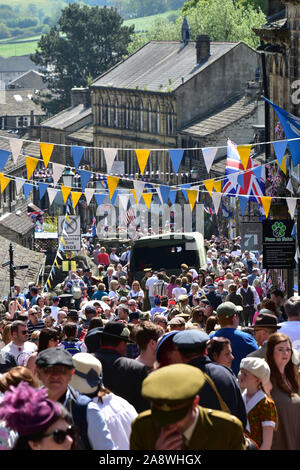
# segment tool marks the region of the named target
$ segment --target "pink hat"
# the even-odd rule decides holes
[[[59,405],[47,398],[47,389],[34,389],[26,382],[20,382],[17,387],[11,386],[5,394],[1,403],[0,418],[5,420],[8,427],[13,430],[17,431],[20,436],[26,436],[42,432],[44,431],[61,416],[61,409]]]

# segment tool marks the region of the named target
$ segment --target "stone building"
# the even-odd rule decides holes
[[[144,180],[148,172],[152,180],[162,181],[170,183],[182,183],[180,177],[173,181],[168,175],[173,172],[167,149],[186,147],[195,140],[198,148],[208,141],[196,131],[196,140],[192,128],[195,123],[207,120],[209,116],[227,107],[233,106],[234,100],[240,103],[240,112],[243,108],[242,117],[250,116],[254,111],[255,105],[246,107],[246,102],[243,98],[249,81],[254,80],[259,64],[258,53],[243,43],[211,42],[208,35],[199,35],[196,41],[189,41],[188,26],[184,25],[182,41],[151,41],[120,63],[96,79],[91,86],[94,133],[94,147],[111,147],[120,148],[117,159],[123,162],[124,174],[131,174],[139,171],[134,149],[158,149],[151,152],[144,174]],[[102,150],[94,150],[94,167],[105,172],[106,166]],[[190,156],[185,153],[181,168],[190,171]],[[199,165],[199,173],[205,169],[203,161]],[[195,150],[195,159],[199,161],[200,151]]]

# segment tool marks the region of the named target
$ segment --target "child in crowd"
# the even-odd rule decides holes
[[[246,434],[257,444],[260,450],[270,450],[272,445],[273,434],[277,427],[278,422],[276,406],[272,398],[265,392],[270,390],[270,368],[264,359],[253,357],[245,357],[240,364],[240,371],[238,375],[238,379],[241,389],[244,389],[243,394],[243,398],[245,403],[248,419],[246,430]]]

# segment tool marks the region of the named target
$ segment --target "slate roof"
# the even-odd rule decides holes
[[[38,72],[34,70],[29,70],[13,80],[8,83],[8,88],[10,88],[14,87],[14,89],[31,89],[39,90],[44,89],[46,88],[46,84],[44,83],[42,79],[42,75]]]
[[[84,142],[85,144],[92,145],[93,143],[93,125],[87,125],[77,131],[73,132],[66,137],[71,140]]]
[[[90,107],[86,108],[83,104],[78,104],[80,105],[73,106],[66,109],[46,120],[41,123],[41,127],[48,127],[58,129],[66,129],[73,124],[86,117],[90,115],[92,118],[92,108]]]
[[[22,292],[28,287],[29,282],[37,282],[40,271],[45,261],[45,254],[31,250],[15,243],[12,243],[14,250],[14,264],[15,266],[28,264],[29,268],[22,270],[16,270],[15,284],[20,284]],[[0,236],[0,292],[2,297],[9,294],[9,266],[2,268],[2,264],[9,260],[9,250],[10,240]]]
[[[21,235],[25,235],[26,234],[34,228],[34,224],[30,218],[25,214],[19,213],[21,214],[15,213],[5,213],[0,219],[0,225],[8,230],[15,232]]]
[[[249,102],[249,98],[245,96],[234,96],[229,101],[215,109],[209,113],[194,121],[180,130],[178,131],[181,133],[195,135],[198,137],[205,137],[210,135],[223,129],[244,117],[245,117],[254,112],[257,107],[257,102],[255,101]]]
[[[29,70],[37,70],[41,68],[32,61],[30,60],[30,56],[28,55],[23,55],[21,56],[13,56],[5,58],[5,57],[0,56],[0,71],[3,72],[18,72],[23,73]]]
[[[138,89],[160,92],[172,91],[179,87],[182,83],[182,76],[187,81],[238,45],[240,43],[210,42],[210,51],[211,55],[208,59],[196,64],[196,41],[190,41],[186,46],[182,47],[180,41],[150,41],[134,53],[111,69],[99,77],[92,83],[91,87],[107,87],[131,89]]]
[[[4,100],[0,102],[0,116],[29,116],[31,111],[34,111],[34,115],[45,116],[45,113],[39,105],[36,104],[31,100],[35,93],[35,90],[31,89],[23,90],[25,89],[14,89],[12,90],[6,90],[4,96]]]

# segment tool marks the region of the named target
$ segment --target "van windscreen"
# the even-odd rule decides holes
[[[186,249],[186,243],[183,241],[177,243],[158,247],[136,246],[134,250],[133,265],[131,268],[134,272],[143,271],[144,267],[150,266],[155,270],[161,268],[163,266],[168,270],[174,269],[178,270],[183,262],[189,266],[199,266],[199,255],[197,250]]]

